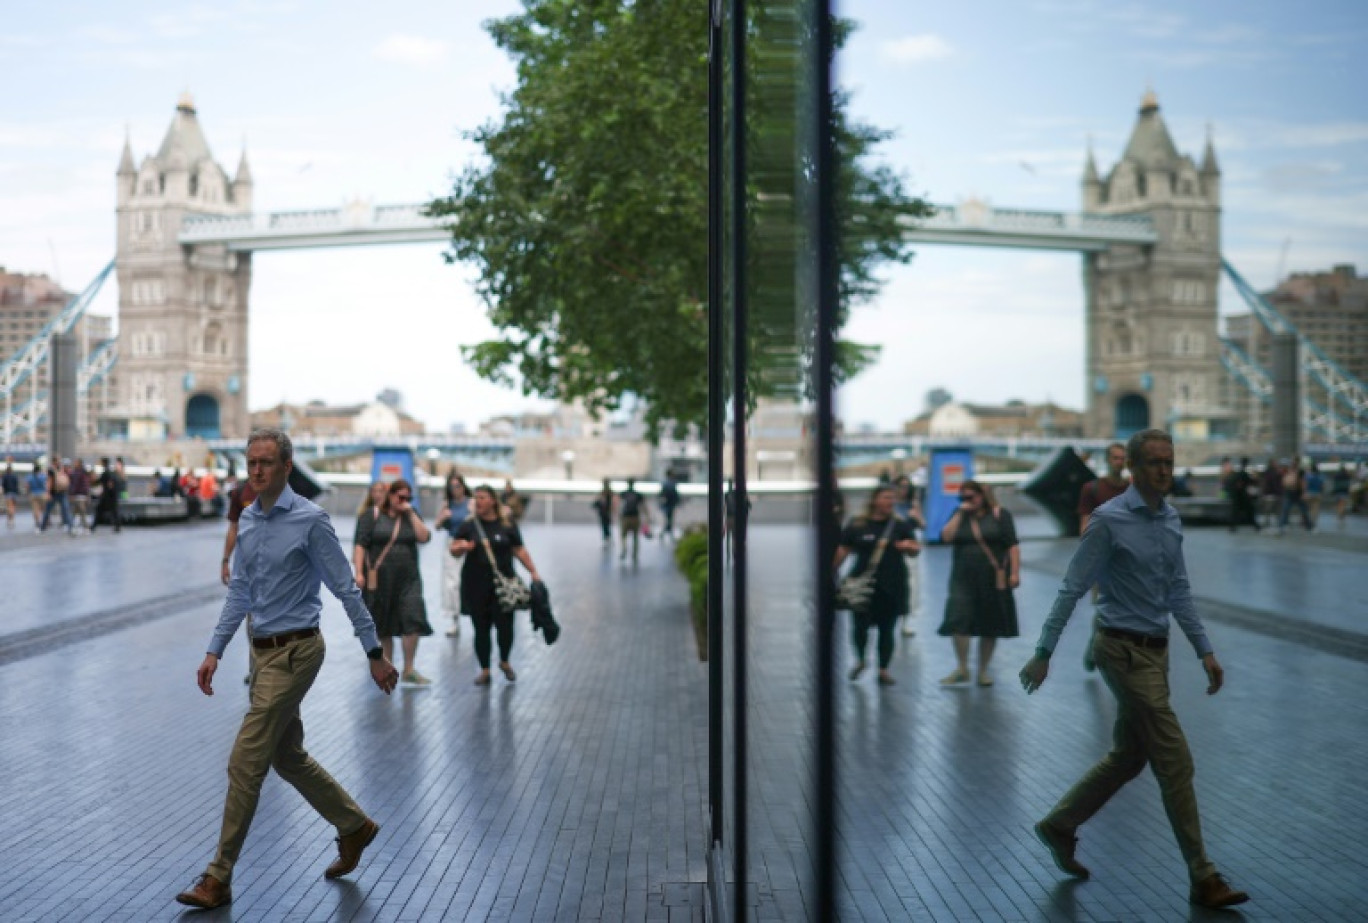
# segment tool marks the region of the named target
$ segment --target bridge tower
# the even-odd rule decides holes
[[[251,274],[250,254],[230,252],[224,245],[183,246],[178,240],[183,220],[190,215],[234,215],[251,213],[252,181],[245,150],[233,179],[214,159],[199,123],[192,98],[183,93],[159,150],[136,166],[130,144],[126,142],[117,173],[117,230],[116,269],[119,286],[120,363],[117,407],[103,423],[104,431],[136,438],[244,436],[249,425],[246,405],[247,375],[248,294]]]
[[[1219,403],[1221,374],[1217,322],[1217,289],[1220,270],[1220,173],[1209,137],[1200,166],[1189,156],[1179,153],[1161,116],[1157,98],[1151,90],[1144,95],[1136,124],[1122,157],[1103,180],[1089,148],[1082,185],[1084,212],[1112,215],[1149,214],[1159,239],[1155,245],[1117,245],[1106,251],[1085,255],[1087,407],[1086,428],[1091,436],[1119,439],[1148,426],[1164,427],[1180,438],[1199,439],[1232,434],[1236,416]]]

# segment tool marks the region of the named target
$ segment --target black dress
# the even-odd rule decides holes
[[[1016,607],[1011,589],[999,590],[996,585],[996,571],[975,537],[968,517],[961,515],[959,528],[953,538],[953,558],[949,592],[943,621],[938,631],[940,636],[1015,637],[1019,634]],[[1018,544],[1013,518],[1008,510],[999,508],[996,515],[989,513],[978,520],[982,537],[1001,567],[1010,568],[1009,549]]]
[[[898,617],[907,613],[909,600],[908,573],[904,554],[894,547],[897,542],[914,539],[914,527],[908,520],[895,517],[889,530],[889,519],[878,520],[858,516],[848,524],[841,534],[839,544],[855,555],[856,563],[850,574],[854,576],[866,573],[880,540],[888,530],[889,537],[875,573],[874,590],[868,608],[862,612],[852,612],[851,639],[858,661],[864,662],[868,630],[878,628],[878,658],[880,669],[888,668],[894,649],[894,626]]]
[[[386,555],[385,548],[396,526],[396,520],[382,512],[376,515],[363,515],[358,519],[355,543],[365,550],[367,561],[373,563],[385,554],[384,560],[378,570],[377,589],[365,591],[365,602],[374,619],[379,637],[394,637],[412,634],[427,636],[433,633],[427,617],[418,562],[418,540],[408,515],[398,521],[398,536]]]
[[[462,569],[461,592],[462,611],[471,617],[474,630],[475,653],[480,666],[487,670],[490,666],[492,650],[491,631],[496,635],[500,662],[509,662],[514,638],[514,613],[503,611],[498,602],[489,554],[481,540],[473,517],[462,523],[456,533],[456,538],[472,542],[475,546],[466,553]],[[514,576],[514,552],[524,544],[517,524],[480,520],[479,524],[489,542],[491,551],[500,573],[506,576]]]

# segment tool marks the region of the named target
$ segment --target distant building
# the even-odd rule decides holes
[[[1334,266],[1329,272],[1295,273],[1262,296],[1330,358],[1359,380],[1368,380],[1368,278],[1357,277],[1355,265]],[[1225,318],[1227,335],[1265,369],[1271,368],[1271,335],[1250,312]]]
[[[903,430],[905,434],[932,438],[985,437],[1041,437],[1080,438],[1084,435],[1085,419],[1083,412],[1067,409],[1053,403],[1029,404],[1017,399],[998,406],[953,402],[945,404],[906,423]]]
[[[421,435],[427,431],[425,425],[405,413],[379,401],[366,404],[330,406],[320,400],[301,405],[282,403],[271,408],[251,413],[251,427],[270,427],[281,428],[296,437],[313,437],[317,438],[358,436],[379,437]]]
[[[0,366],[15,356],[75,297],[46,275],[12,273],[0,266]],[[101,315],[87,314],[73,326],[81,361],[103,342],[112,336],[112,318]],[[92,429],[112,389],[97,387],[91,395],[80,398],[79,418],[85,425],[82,438],[93,436]],[[14,395],[15,409],[28,401],[32,386],[40,393],[49,390],[49,363],[43,363],[36,372],[35,381],[21,386]],[[47,431],[45,423],[35,434],[22,433],[20,439],[36,441],[45,440]]]

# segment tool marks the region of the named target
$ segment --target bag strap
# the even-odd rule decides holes
[[[891,534],[896,517],[890,517],[889,521],[879,541],[871,558],[868,570],[871,574],[876,572]]]
[[[994,570],[998,572],[1003,571],[1003,567],[999,564],[982,535],[976,516],[970,516],[970,526],[975,538],[987,557]]]
[[[379,556],[373,563],[369,563],[370,570],[378,571],[397,539],[398,534],[402,526],[402,521],[395,519],[391,537]],[[379,513],[377,509],[375,516],[378,522]]]
[[[491,568],[495,575],[499,576],[503,576],[499,570],[489,542],[480,522],[479,516],[477,514],[473,519],[482,544],[488,557]]]

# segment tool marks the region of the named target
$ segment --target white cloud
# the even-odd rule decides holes
[[[374,50],[374,56],[382,60],[425,67],[429,67],[440,63],[447,58],[450,46],[446,42],[414,35],[392,34],[383,40]]]
[[[937,35],[928,33],[912,35],[884,42],[881,47],[881,53],[887,59],[899,64],[916,64],[945,59],[953,55],[955,50],[948,41]]]

